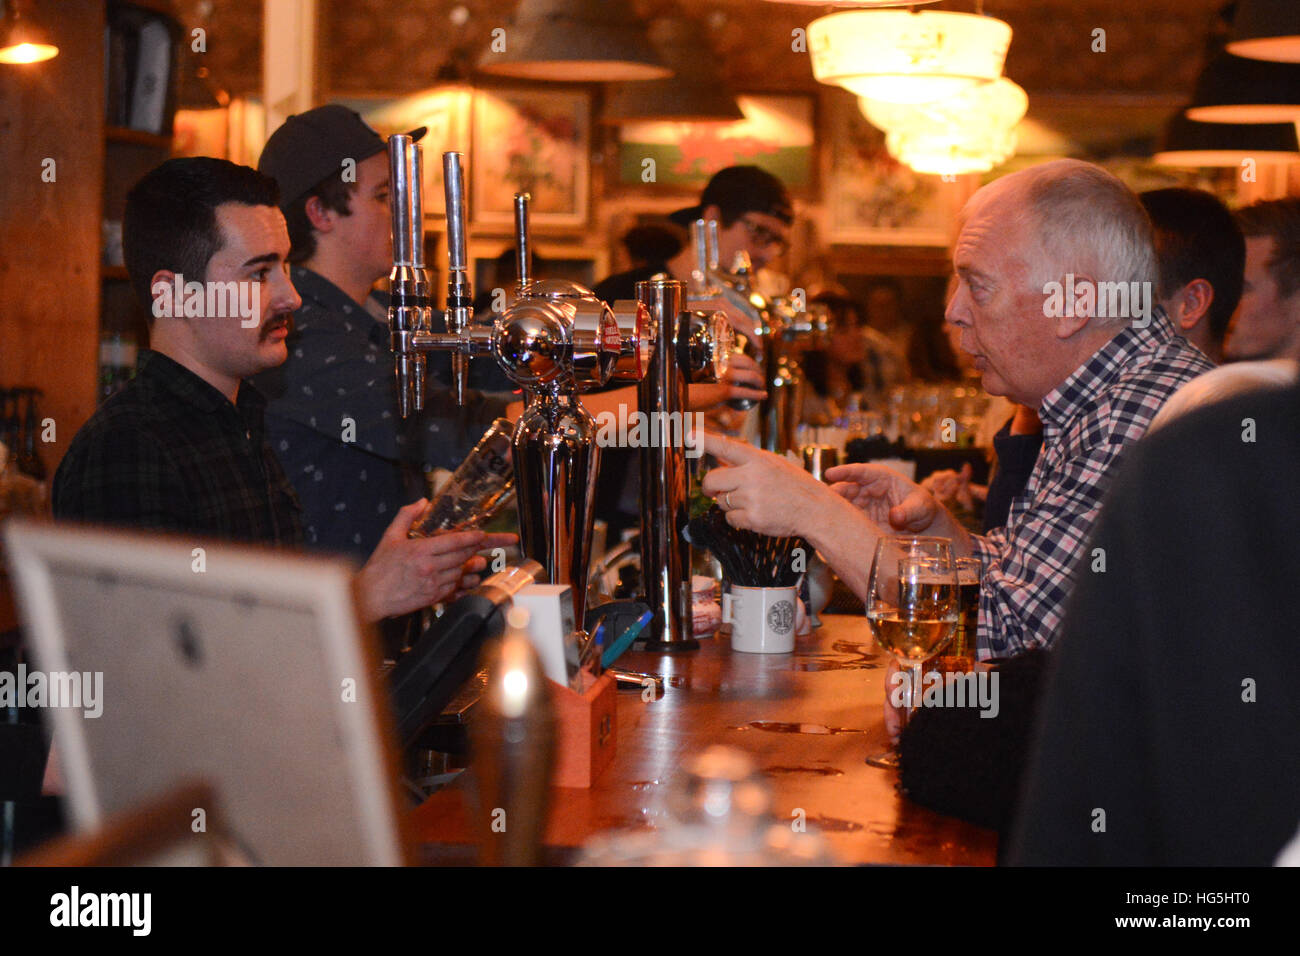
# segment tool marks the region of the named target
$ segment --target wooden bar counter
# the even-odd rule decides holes
[[[802,809],[810,828],[821,830],[840,863],[991,865],[995,862],[997,834],[921,808],[896,791],[896,773],[868,766],[865,757],[887,746],[882,716],[884,656],[867,660],[871,637],[864,617],[823,616],[823,626],[798,641],[793,655],[757,655],[732,652],[726,633],[701,641],[701,650],[673,655],[629,652],[619,660],[619,667],[665,676],[664,697],[647,703],[636,690],[619,691],[617,754],[590,790],[554,788],[546,837],[548,848],[576,848],[600,830],[653,828],[664,820],[667,787],[685,758],[719,742],[748,752],[770,785],[774,818],[789,821]],[[430,862],[473,862],[472,837],[468,814],[471,769],[414,811],[412,827]],[[548,858],[559,863],[573,855],[555,850]]]

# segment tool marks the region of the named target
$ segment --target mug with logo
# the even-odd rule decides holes
[[[797,591],[796,587],[748,587],[733,585],[728,593],[723,594],[722,614],[724,622],[731,624],[731,642],[733,650],[748,653],[790,653],[794,649],[797,607],[796,603]]]

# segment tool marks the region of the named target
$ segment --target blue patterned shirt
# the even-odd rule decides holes
[[[294,316],[295,328],[287,342],[289,357],[282,366],[257,375],[253,380],[268,399],[266,418],[268,437],[302,503],[306,546],[349,553],[365,561],[399,508],[426,495],[423,474],[425,467],[455,468],[494,419],[502,414],[511,396],[469,392],[464,407],[457,407],[450,389],[430,376],[424,414],[400,419],[388,326],[327,279],[303,266],[293,266],[290,277],[303,302]]]

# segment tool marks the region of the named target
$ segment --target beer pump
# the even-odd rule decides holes
[[[451,351],[458,398],[463,398],[468,359],[489,354],[524,392],[527,404],[515,430],[512,449],[522,544],[525,555],[541,564],[551,582],[571,585],[577,625],[584,623],[599,448],[596,424],[577,396],[614,380],[638,381],[639,411],[653,418],[664,440],[676,425],[678,440],[651,441],[642,451],[643,498],[642,553],[647,602],[656,614],[647,632],[650,646],[669,650],[691,648],[689,548],[682,533],[688,517],[687,432],[689,426],[686,385],[718,379],[724,371],[734,341],[724,315],[688,312],[685,284],[668,279],[638,284],[638,300],[605,305],[590,290],[569,281],[533,279],[528,194],[514,197],[518,277],[514,300],[490,325],[471,323],[472,288],[468,272],[463,154],[443,154],[447,217],[448,261],[447,333],[432,333],[428,274],[424,267],[419,145],[403,134],[389,140],[394,242],[393,294],[389,317],[400,408],[404,416],[423,407],[424,352]]]
[[[797,451],[796,428],[799,422],[804,386],[803,376],[795,352],[812,344],[829,330],[824,310],[808,309],[794,299],[786,297],[767,298],[753,288],[754,270],[745,250],[737,251],[729,272],[719,267],[718,228],[717,221],[700,219],[693,223],[691,236],[697,264],[692,277],[691,301],[703,301],[720,297],[751,320],[753,333],[743,332],[745,351],[763,367],[767,397],[758,403],[760,409],[759,432],[761,447],[772,452]],[[752,402],[746,402],[740,409],[752,408]]]
[[[525,555],[541,564],[551,582],[571,584],[577,625],[584,621],[595,484],[599,462],[595,423],[577,396],[612,380],[640,380],[647,366],[650,341],[647,310],[637,302],[620,303],[613,310],[576,283],[532,278],[527,194],[515,196],[518,279],[515,299],[490,325],[470,323],[472,294],[466,250],[464,169],[462,153],[443,154],[449,264],[446,333],[432,333],[428,281],[421,254],[423,226],[420,199],[420,146],[401,134],[389,140],[394,237],[393,297],[389,317],[401,414],[422,409],[424,352],[451,351],[457,401],[463,401],[469,358],[489,354],[525,393],[526,407],[514,430],[513,455],[522,544]]]

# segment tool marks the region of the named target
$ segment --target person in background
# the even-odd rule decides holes
[[[1229,327],[1223,351],[1229,360],[1300,359],[1300,198],[1256,202],[1236,213],[1246,242],[1245,275],[1241,301]]]
[[[788,250],[790,228],[793,221],[793,207],[785,187],[775,176],[756,166],[733,166],[722,169],[711,178],[702,191],[699,204],[676,212],[669,219],[684,229],[697,219],[715,219],[719,225],[719,266],[729,270],[738,251],[747,253],[755,270],[760,270]],[[679,250],[661,263],[652,263],[610,276],[598,283],[593,292],[607,302],[635,298],[635,284],[660,272],[680,281],[689,282],[696,265],[694,251],[688,241]]]
[[[1227,207],[1213,194],[1197,189],[1169,188],[1143,192],[1138,196],[1153,222],[1159,270],[1158,298],[1179,333],[1217,364],[1221,364],[1224,338],[1242,293],[1246,248],[1242,232]]]
[[[826,347],[805,352],[800,361],[809,386],[803,419],[813,424],[830,425],[845,412],[853,398],[858,398],[865,407],[881,405],[890,388],[907,380],[906,362],[894,347],[892,342],[867,324],[859,304],[846,293],[825,290],[809,299],[811,305],[824,305],[828,308],[831,327]]]
[[[622,237],[621,242],[634,268],[644,270],[648,279],[652,275],[667,271],[666,263],[689,243],[685,229],[668,220],[641,223],[631,228]]]
[[[1195,273],[1214,277],[1212,288],[1198,297],[1213,297],[1207,320],[1191,331],[1203,328],[1210,341],[1202,347],[1211,357],[1227,355],[1229,362],[1193,380],[1173,395],[1151,425],[1154,432],[1196,408],[1258,389],[1286,385],[1296,380],[1300,345],[1300,229],[1300,202],[1289,200],[1259,202],[1240,211],[1228,226],[1216,199],[1197,198],[1205,217],[1213,217],[1214,232],[1187,222],[1186,228],[1198,230],[1199,243],[1187,249],[1181,277]],[[1185,302],[1197,300],[1196,286],[1206,280],[1192,280],[1184,288],[1162,291],[1162,295]],[[1159,230],[1166,210],[1156,207],[1151,212]],[[1244,229],[1247,234],[1239,245],[1231,240]],[[1165,265],[1172,274],[1178,264]]]

